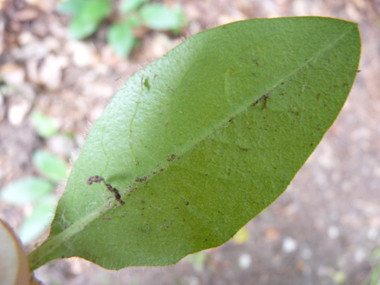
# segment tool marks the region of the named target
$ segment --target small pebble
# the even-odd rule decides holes
[[[286,253],[290,253],[296,250],[298,246],[297,242],[293,238],[287,237],[283,240],[282,246],[282,250]]]
[[[250,267],[252,260],[250,255],[246,253],[242,254],[239,258],[239,265],[241,269],[246,269]]]

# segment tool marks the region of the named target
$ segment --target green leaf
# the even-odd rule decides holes
[[[80,12],[83,8],[83,7],[88,0],[70,0],[66,1],[63,1],[58,4],[57,8],[56,8],[59,13],[65,14],[74,15]]]
[[[40,136],[44,138],[48,138],[56,134],[58,130],[58,125],[56,121],[46,116],[42,113],[37,111],[34,111],[31,117],[33,124],[35,127],[37,132]]]
[[[108,0],[99,0],[97,1],[86,1],[79,12],[72,20],[69,25],[69,34],[71,38],[76,39],[82,39],[90,35],[95,32],[98,27],[103,19],[110,14],[111,10],[111,5]]]
[[[186,19],[180,7],[175,7],[170,9],[162,5],[163,4],[154,3],[152,4],[148,4],[143,6],[141,10],[141,15],[147,26],[153,29],[158,30],[173,30],[177,31],[186,24]]]
[[[14,204],[22,204],[36,201],[42,198],[54,190],[54,185],[44,179],[37,177],[29,177],[23,179],[17,180],[13,182],[1,190],[0,195],[0,199],[9,203]]]
[[[347,97],[356,75],[360,54],[360,40],[357,24],[331,18],[302,17],[296,18],[255,19],[228,24],[202,32],[188,39],[167,54],[133,76],[115,96],[94,126],[72,171],[64,194],[59,202],[48,240],[29,256],[32,270],[55,258],[79,256],[110,269],[118,269],[129,266],[161,266],[175,263],[188,254],[225,243],[243,226],[277,198],[286,188],[335,120]],[[119,192],[125,205],[119,204],[103,184],[88,185],[86,181],[92,175],[100,175]]]
[[[127,16],[129,17],[125,19],[123,23],[125,24],[123,25],[129,25],[131,27],[138,27],[142,25],[140,17],[138,15],[134,14],[134,15]]]
[[[53,218],[53,213],[56,206],[57,200],[54,195],[48,195],[43,198],[34,208],[32,214],[23,221],[20,227],[19,234],[20,239],[24,245],[28,244],[32,242],[37,238],[45,231],[46,231]]]
[[[120,4],[120,9],[122,13],[126,13],[136,11],[140,6],[148,1],[149,0],[123,0]]]
[[[131,26],[127,23],[123,23],[119,24],[115,24],[111,26],[108,32],[108,42],[112,47],[115,52],[119,55],[125,57],[127,57],[132,49],[136,42],[136,38],[134,36]]]
[[[33,157],[33,162],[37,168],[42,174],[51,179],[54,181],[59,182],[65,179],[66,177],[66,171],[67,167],[65,162],[55,155],[51,154],[51,153],[40,150],[38,150],[34,152]]]

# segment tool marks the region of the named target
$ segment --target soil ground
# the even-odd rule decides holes
[[[219,284],[360,284],[371,272],[372,253],[380,244],[380,62],[380,0],[269,0],[265,1],[241,0],[176,1],[164,1],[169,5],[180,3],[190,21],[182,35],[186,37],[208,28],[233,21],[251,18],[314,15],[340,18],[359,23],[362,39],[362,56],[358,75],[350,95],[337,120],[283,195],[246,226],[249,236],[248,240],[240,244],[232,240],[220,247],[205,251],[171,266],[162,268],[129,268],[113,272],[78,258],[50,262],[36,271],[36,276],[46,284]],[[54,13],[55,2],[51,0],[15,0],[3,2],[0,12],[0,75],[17,87],[16,91],[0,96],[0,188],[17,179],[36,173],[31,162],[32,152],[37,149],[47,149],[71,161],[76,159],[90,125],[98,118],[113,95],[131,75],[178,44],[183,40],[166,33],[149,31],[145,32],[139,49],[134,50],[128,59],[117,58],[105,43],[105,28],[101,27],[97,35],[81,42],[70,40],[67,35],[67,18]],[[31,110],[39,110],[59,121],[60,133],[69,132],[76,138],[70,143],[62,142],[62,137],[43,140],[37,134],[30,120]],[[16,207],[0,201],[0,218],[7,220],[16,230],[22,220],[31,211],[31,207]]]

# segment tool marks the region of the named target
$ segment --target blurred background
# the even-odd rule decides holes
[[[49,0],[0,0],[0,216],[14,228],[30,252],[48,236],[46,232],[72,163],[76,160],[88,132],[114,94],[130,76],[164,54],[190,36],[208,28],[231,22],[252,18],[314,15],[340,18],[359,23],[362,40],[362,55],[358,75],[350,95],[339,117],[283,195],[247,225],[232,239],[222,246],[190,255],[175,265],[161,268],[127,268],[116,272],[107,270],[79,258],[53,261],[35,271],[36,276],[46,284],[227,284],[380,284],[380,79],[380,0],[205,0],[201,1],[177,0],[158,1],[144,0],[79,0],[60,2]]]

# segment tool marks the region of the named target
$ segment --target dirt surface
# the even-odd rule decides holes
[[[269,0],[265,1],[241,0],[178,1],[172,0],[165,4],[180,3],[190,21],[182,36],[186,37],[213,26],[250,18],[311,15],[341,18],[359,23],[362,39],[362,54],[359,73],[349,98],[337,120],[283,195],[247,225],[248,240],[241,243],[233,240],[218,248],[207,250],[166,268],[127,268],[114,273],[78,258],[50,262],[36,271],[36,276],[46,284],[227,284],[360,284],[371,272],[371,253],[380,245],[380,95],[380,1],[374,0]],[[0,77],[7,82],[6,90],[3,80],[0,99],[0,189],[16,179],[37,173],[31,162],[32,152],[37,149],[46,149],[59,155],[69,161],[75,161],[86,134],[113,95],[132,74],[167,52],[183,40],[169,34],[150,31],[144,35],[140,48],[133,51],[129,59],[119,59],[105,43],[105,26],[101,28],[98,34],[82,42],[70,40],[67,35],[67,18],[54,13],[55,2],[51,0],[15,0],[0,3]],[[39,137],[31,123],[30,116],[33,110],[39,110],[57,120],[61,133],[72,133],[74,138],[71,143],[62,143],[62,137],[45,140]],[[16,207],[0,201],[0,218],[7,220],[17,230],[22,220],[30,211],[30,207]]]

